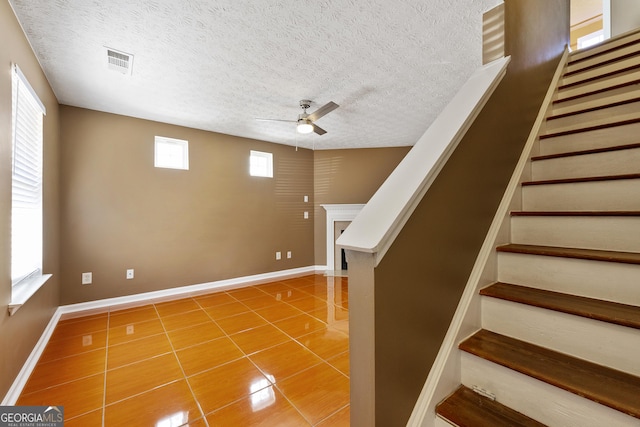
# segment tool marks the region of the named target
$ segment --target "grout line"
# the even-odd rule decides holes
[[[170,338],[161,316],[160,315],[155,304],[153,304],[155,310],[159,318],[166,338],[172,350],[172,353],[178,364],[182,373],[184,381],[185,381],[197,406],[201,416],[200,418],[203,420],[205,425],[209,427],[209,425],[202,407],[192,388],[190,383],[178,356],[175,348]],[[199,306],[201,306],[191,297],[189,297]]]
[[[299,407],[292,401],[289,398],[278,385],[277,382],[273,382],[271,387],[275,387],[278,391],[294,410],[311,426],[313,425],[308,418],[304,415]],[[272,326],[284,334],[293,342],[301,346],[317,357],[322,361],[325,359],[319,357],[309,349],[283,330],[270,321],[254,311],[255,313],[266,321]],[[319,365],[321,362],[320,363],[313,365],[282,379],[283,381],[300,373],[308,370],[315,366]],[[261,368],[247,355],[248,360],[264,375],[267,376]],[[298,310],[303,314],[309,315],[308,313],[290,304],[286,301],[280,301]],[[273,346],[260,350],[259,352],[275,347],[285,343],[280,343]],[[287,317],[276,321],[280,321],[288,319],[295,316]],[[291,288],[294,290],[300,290],[297,288]],[[267,377],[267,381],[271,381]],[[256,352],[251,354],[258,353]]]
[[[105,427],[106,421],[105,422],[106,416],[106,404],[107,382],[108,366],[109,344],[109,334],[111,315],[110,308],[107,314],[107,324],[106,333],[105,352],[104,375],[103,399],[102,406],[102,427]]]
[[[340,408],[326,417],[322,419],[315,424],[315,426],[317,426],[325,421],[331,417],[335,415],[346,408],[350,406],[350,403],[349,403]]]
[[[337,358],[349,353],[349,350],[342,352],[335,355],[328,359],[325,359],[326,363],[327,363],[332,367],[343,375],[348,379],[350,380],[350,374],[348,375],[343,372],[338,367],[333,365],[330,360],[332,360],[337,359]]]
[[[349,338],[349,336],[338,329],[332,328],[330,324],[311,314],[311,312],[297,307],[288,301],[279,300],[272,294],[260,288],[259,286],[278,283],[283,284],[292,290],[301,292],[304,295],[290,302],[294,302],[299,300],[308,296],[316,298],[322,302],[323,306],[333,305],[338,308],[348,311],[348,308],[343,307],[336,304],[328,298],[321,298],[310,292],[302,289],[318,285],[325,286],[330,284],[325,279],[321,283],[313,278],[302,277],[303,280],[298,280],[291,282],[280,280],[253,285],[247,288],[255,288],[264,294],[274,298],[276,304],[285,303],[287,306],[296,310],[296,314],[273,321],[270,321],[244,302],[254,298],[241,300],[229,293],[229,291],[221,290],[210,292],[209,295],[224,293],[247,308],[247,311],[230,316],[225,317],[225,319],[244,313],[253,313],[266,322],[263,326],[270,325],[289,339],[272,345],[270,342],[264,344],[268,346],[251,353],[251,355],[255,354],[289,342],[295,343],[315,356],[319,359],[318,363],[308,366],[297,372],[285,378],[276,379],[280,382],[313,368],[323,363],[328,366],[337,371],[349,379],[349,376],[345,374],[339,369],[333,366],[328,359],[322,357],[303,344],[298,339],[328,328],[341,334]],[[163,316],[161,316],[155,303],[147,304],[152,307],[157,317],[153,319],[147,319],[140,322],[129,322],[132,323],[141,323],[159,320],[163,331],[117,344],[110,343],[110,331],[111,323],[119,313],[124,313],[124,309],[113,312],[111,306],[106,313],[106,323],[105,352],[102,408],[102,426],[104,427],[106,423],[106,401],[109,352],[111,346],[115,346],[127,344],[158,335],[163,334],[169,342],[171,352],[178,363],[182,373],[182,379],[176,379],[166,383],[125,398],[118,401],[119,402],[129,399],[135,398],[152,390],[183,380],[185,380],[200,413],[200,417],[196,419],[197,421],[201,417],[205,425],[209,426],[205,413],[192,388],[188,378],[180,360],[177,355],[177,351],[169,336],[169,332],[163,321]],[[214,325],[219,328],[222,333],[221,337],[191,345],[180,349],[181,350],[215,340],[224,337],[230,340],[245,358],[260,372],[267,378],[269,385],[262,389],[263,390],[268,387],[274,387],[288,403],[292,407],[296,410],[305,421],[311,426],[311,422],[304,416],[300,410],[280,389],[274,380],[272,383],[267,376],[269,374],[262,370],[246,352],[236,343],[232,337],[237,334],[248,331],[256,328],[252,327],[234,334],[228,334],[211,315],[207,310],[224,304],[220,304],[205,308],[196,299],[197,296],[202,296],[208,294],[199,294],[199,295],[186,297],[191,299],[203,311]],[[283,321],[304,314],[309,316],[315,321],[320,322],[323,326],[322,328],[308,332],[295,338],[276,325],[277,322]],[[235,401],[214,410],[214,412],[249,397],[251,393]],[[193,324],[174,330],[181,331],[202,324],[207,324],[207,322]],[[234,359],[211,368],[201,372],[204,372],[230,363],[241,359]],[[332,416],[346,407],[346,405],[321,420],[321,422]],[[167,352],[159,355],[155,355],[144,360],[170,354]],[[74,322],[81,322],[83,318],[68,319]],[[117,367],[121,368],[141,361],[136,361]],[[125,310],[135,311],[141,307],[133,307]],[[346,353],[342,352],[330,357],[335,358]],[[76,418],[87,414],[94,411],[89,411],[83,414],[78,414]],[[172,314],[176,316],[186,313]],[[257,308],[257,309],[267,308],[271,306]],[[87,317],[92,317],[96,314],[92,314]],[[108,405],[111,405],[118,402],[112,402]],[[315,307],[314,309],[310,311],[316,311]]]
[[[256,314],[270,325],[278,330],[289,338],[289,340],[301,346],[315,356],[321,361],[318,363],[301,370],[285,378],[285,380],[308,370],[323,363],[328,365],[343,375],[343,373],[336,368],[329,364],[327,360],[317,354],[293,337],[277,326],[272,322],[261,315],[255,310],[245,304],[240,300],[232,295],[228,295],[230,296],[247,307],[249,311]],[[271,385],[270,387],[275,387],[278,391],[294,410],[311,426],[313,425],[301,411],[285,394],[278,386],[275,382],[272,383],[267,376],[267,373],[254,362],[250,355],[237,345],[231,336],[222,328],[218,325],[227,338],[229,338],[240,350],[246,359],[260,372],[265,376]],[[305,314],[322,323],[328,328],[329,326],[327,323],[313,316],[306,311],[303,310],[290,304],[286,301],[278,300],[278,302],[282,302],[299,311],[300,311],[300,314],[277,320],[278,321],[285,320],[303,314]],[[244,399],[248,398],[252,394],[250,394],[214,410],[211,413],[215,412]],[[256,353],[264,351],[286,343],[287,342],[275,344],[269,347],[266,347],[250,354],[252,355]],[[291,290],[299,290],[307,295],[314,296],[305,291],[300,290],[302,289],[292,287]],[[320,299],[326,304],[330,302]],[[205,311],[214,322],[216,321]],[[272,297],[274,296],[265,292],[264,293]],[[228,316],[224,318],[229,318],[234,316]],[[256,328],[250,328],[246,330],[255,329]],[[307,333],[301,336],[309,335]],[[316,332],[315,330],[310,333]]]
[[[109,403],[107,406],[111,406],[146,394],[150,392],[175,383],[183,380],[179,378],[170,381],[136,393],[122,398]],[[165,353],[166,355],[171,353]]]
[[[323,363],[327,365],[341,374],[344,375],[341,371],[329,363],[327,359],[321,356],[306,346],[297,339],[317,332],[318,331],[313,331],[307,334],[300,335],[298,338],[293,337],[268,320],[264,319],[274,327],[279,330],[287,336],[294,342],[318,358],[320,362],[310,366],[282,379],[284,381],[294,376],[301,374]],[[298,406],[291,401],[281,388],[275,383],[272,384],[280,393],[310,426],[314,425],[302,412]],[[324,324],[326,328],[330,328],[329,324],[312,315],[307,311],[299,308],[291,304],[287,301],[280,301],[285,303],[318,321]],[[293,290],[298,290],[308,295],[321,300],[326,305],[334,303],[328,300],[324,300],[297,287]],[[316,425],[318,424],[333,414],[330,415],[316,423]],[[285,320],[295,316],[290,317],[277,320],[279,321]],[[263,372],[263,371],[256,365],[257,369]],[[315,281],[311,283],[315,286]],[[248,359],[253,363],[254,360]],[[347,378],[350,383],[350,379],[348,376]],[[341,407],[338,411],[343,409]],[[297,299],[292,301],[296,302]],[[306,287],[305,285],[300,287]],[[298,299],[305,298],[302,297]],[[271,348],[276,346],[272,346]]]
[[[198,375],[228,364],[241,359],[246,358],[248,362],[255,366],[257,370],[263,374],[269,383],[271,383],[267,377],[259,367],[250,359],[248,355],[231,337],[204,308],[196,300],[196,302],[211,320],[222,332],[225,338],[229,339],[234,346],[243,354],[243,357],[239,359],[235,359],[210,368],[193,375]],[[206,415],[211,414],[247,398],[253,393],[248,394],[250,395],[243,396],[221,407],[217,408],[205,415],[205,422],[209,423],[206,419]],[[226,291],[222,291],[238,302],[243,303],[232,295],[231,295]],[[248,312],[243,312],[230,316],[224,317],[227,318],[246,313]],[[251,308],[245,305],[249,310],[249,312],[254,312]],[[226,304],[220,304],[221,306]],[[249,329],[255,329],[254,327]],[[258,390],[254,392],[261,391]]]

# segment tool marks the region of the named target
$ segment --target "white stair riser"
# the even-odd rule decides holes
[[[499,252],[498,257],[498,281],[526,286],[627,304],[640,306],[640,265],[536,255]]]
[[[617,85],[622,84],[629,83],[640,79],[640,71],[634,70],[635,71],[626,72],[612,77],[608,79],[598,80],[567,88],[559,89],[557,99],[560,100],[592,92],[610,88]]]
[[[620,180],[598,181],[556,184],[531,185],[522,187],[523,211],[568,211],[575,210],[598,211],[640,211],[640,179],[618,179]]]
[[[563,216],[513,216],[511,220],[511,242],[521,244],[617,251],[630,252],[640,252],[640,216],[636,217],[618,216],[603,216],[599,217],[593,216],[584,217],[580,216],[567,217]]]
[[[640,60],[640,58],[636,56],[604,65],[594,69],[590,69],[561,78],[560,86],[576,83],[592,78],[596,78],[604,74],[620,71],[631,66],[637,65]]]
[[[436,416],[435,419],[434,423],[434,427],[450,427],[455,425],[453,424],[451,424],[438,416]]]
[[[591,58],[576,62],[577,60],[588,55],[572,54],[569,65],[567,65],[566,72],[571,72],[593,66],[613,59],[614,60],[623,56],[637,52],[638,52],[638,45],[632,45],[626,47],[591,57]],[[632,40],[638,40],[637,36],[624,41],[627,42]],[[618,45],[624,43],[624,42],[616,44]],[[592,53],[596,52],[595,49]],[[611,45],[607,47],[612,47]],[[603,49],[598,50],[602,51]]]
[[[462,351],[461,362],[462,383],[468,387],[477,386],[494,393],[497,401],[540,422],[550,426],[575,427],[619,427],[640,426],[640,420],[628,416],[622,413],[543,382],[467,353]]]
[[[589,131],[572,134],[541,139],[540,142],[540,155],[546,155],[610,147],[638,143],[640,132],[640,123],[631,124],[602,129]]]
[[[582,317],[494,298],[482,296],[482,328],[488,330],[596,363],[636,375],[640,375],[640,364],[635,357],[628,356],[640,353],[640,331],[630,328]]]
[[[606,106],[618,102],[634,99],[640,97],[640,89],[633,90],[629,87],[613,90],[602,94],[594,95],[580,99],[565,102],[554,105],[551,115],[559,115],[591,108]]]
[[[545,133],[559,132],[576,129],[603,123],[610,123],[613,119],[622,120],[625,118],[634,118],[640,116],[640,102],[635,102],[588,112],[546,121]]]
[[[572,178],[581,178],[599,176],[608,176],[626,174],[640,173],[640,147],[636,148],[619,150],[590,154],[586,154],[542,160],[537,160],[532,162],[532,180],[539,181]]]

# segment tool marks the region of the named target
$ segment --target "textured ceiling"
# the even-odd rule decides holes
[[[273,142],[318,149],[413,145],[481,61],[481,14],[501,2],[497,0],[275,0],[271,1],[241,0],[9,0],[61,104],[70,105]],[[296,120],[299,99],[314,100],[309,112],[331,100],[341,107],[316,121],[328,134],[297,135],[292,123],[255,121],[256,117]],[[134,55],[131,77],[107,69],[105,46]]]

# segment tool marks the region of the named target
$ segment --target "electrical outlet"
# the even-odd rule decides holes
[[[135,278],[134,277],[134,269],[127,269],[126,272],[126,278],[127,280]]]
[[[92,272],[84,272],[86,273],[82,273],[82,284],[84,285],[91,284],[92,282]]]
[[[303,199],[306,204],[308,201],[308,197],[306,194]]]
[[[292,253],[291,251],[287,251],[287,259],[291,259],[292,257]]]
[[[277,251],[275,255],[276,260],[281,260],[281,252],[279,251]]]
[[[308,219],[309,217],[309,212],[305,211],[304,214],[304,219]]]

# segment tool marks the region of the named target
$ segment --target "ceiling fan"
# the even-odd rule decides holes
[[[325,115],[339,107],[339,105],[333,102],[329,102],[316,110],[316,111],[308,115],[307,110],[313,101],[307,100],[300,100],[299,104],[303,111],[303,113],[299,114],[297,120],[266,119],[262,118],[256,118],[256,120],[265,121],[276,121],[297,123],[296,129],[298,133],[307,134],[313,132],[319,135],[323,135],[327,132],[315,124],[314,122]]]

